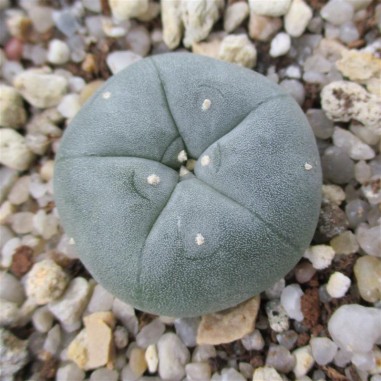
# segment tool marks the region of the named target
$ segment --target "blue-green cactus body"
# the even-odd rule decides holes
[[[304,115],[294,100],[266,78],[249,70],[234,65],[195,55],[175,53],[144,59],[111,78],[80,111],[66,131],[56,160],[55,185],[56,202],[65,230],[74,239],[81,259],[97,281],[116,296],[145,311],[172,316],[194,316],[230,307],[264,290],[293,267],[309,244],[316,226],[320,205],[321,172],[318,153],[312,132]],[[197,160],[193,174],[181,177],[179,155],[184,149],[189,158]]]

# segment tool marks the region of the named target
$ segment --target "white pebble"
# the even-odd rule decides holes
[[[122,326],[117,326],[114,331],[113,335],[114,337],[114,341],[116,348],[121,349],[125,348],[128,344],[129,341],[128,336],[128,332],[126,328]]]
[[[305,251],[304,256],[305,258],[309,259],[315,269],[320,270],[329,267],[335,255],[334,251],[331,246],[325,245],[316,245],[312,246]]]
[[[34,299],[37,304],[46,304],[60,297],[66,288],[69,279],[66,273],[53,261],[49,259],[46,259],[42,261],[35,263],[28,274],[25,287],[27,296]]]
[[[0,326],[4,326],[13,325],[19,318],[20,314],[18,306],[16,304],[0,298]]]
[[[277,371],[273,368],[268,366],[263,366],[265,367],[259,367],[255,369],[253,376],[252,381],[280,381],[284,380],[282,378]]]
[[[111,96],[111,92],[107,91],[103,93],[102,94],[102,98],[105,99],[109,99]]]
[[[317,364],[321,365],[325,365],[333,361],[333,360],[336,355],[338,349],[336,344],[331,340],[325,337],[313,337],[310,341],[311,348],[312,350],[312,354]]]
[[[329,295],[334,298],[340,298],[344,296],[348,290],[351,284],[351,282],[350,278],[339,272],[334,272],[330,277],[326,287],[326,289]]]
[[[235,35],[229,35],[225,37],[222,41],[219,49],[218,58],[225,61],[237,64],[241,66],[249,68],[253,68],[256,64],[257,60],[257,53],[256,49],[254,45],[251,41],[246,34],[239,34]]]
[[[9,192],[8,196],[8,200],[14,205],[19,205],[27,201],[29,197],[29,183],[30,177],[28,176],[23,176],[18,179]]]
[[[292,37],[300,37],[304,32],[313,15],[312,9],[302,0],[293,0],[289,9],[287,13],[284,18],[284,23],[286,32]]]
[[[286,14],[291,4],[291,0],[265,0],[267,1],[259,0],[249,0],[249,5],[251,10],[256,14],[266,16],[275,17],[282,16]]]
[[[43,347],[44,351],[48,352],[54,356],[58,354],[59,353],[57,353],[61,343],[61,331],[60,326],[61,325],[57,324],[52,328],[50,329],[48,333],[45,341]]]
[[[330,335],[338,346],[348,352],[353,352],[366,353],[371,351],[374,344],[378,342],[381,338],[381,327],[380,323],[381,319],[381,310],[375,308],[367,307],[355,304],[348,304],[340,307],[333,313],[328,323],[328,328]]]
[[[97,284],[95,287],[88,305],[87,308],[88,312],[92,313],[102,311],[111,311],[114,298],[114,296],[104,289],[101,285]]]
[[[68,327],[72,326],[72,328],[77,329],[75,327],[80,321],[83,312],[87,305],[89,298],[91,289],[89,284],[83,277],[77,277],[72,280],[65,292],[60,298],[49,303],[48,308],[58,320]]]
[[[303,314],[301,310],[301,298],[304,294],[299,284],[293,284],[288,286],[282,291],[281,298],[281,303],[289,317],[298,321],[302,321],[304,318]]]
[[[44,239],[48,240],[58,233],[58,224],[59,222],[57,218],[54,214],[47,214],[42,208],[33,216],[33,225],[35,230],[37,234],[41,235]]]
[[[20,245],[21,247],[21,242],[20,238],[16,237],[14,237],[7,241],[4,245],[1,252],[1,265],[6,268],[10,266],[12,262],[12,258],[16,250]]]
[[[105,368],[99,368],[92,372],[92,373],[90,377],[90,381],[117,381],[118,379],[118,372],[115,370],[113,370]]]
[[[27,147],[25,138],[13,129],[3,128],[0,131],[0,163],[8,167],[16,170],[23,171],[29,168],[31,164],[35,157],[31,150]]]
[[[295,375],[296,378],[300,378],[306,375],[314,365],[314,358],[313,358],[311,349],[310,345],[309,345],[302,347],[298,348],[292,352],[295,357],[296,362],[293,371]]]
[[[291,40],[290,36],[286,33],[281,32],[276,35],[271,41],[270,52],[270,56],[273,57],[279,57],[284,55],[290,50],[291,46]]]
[[[211,374],[211,368],[209,364],[210,363],[204,362],[202,363],[188,363],[185,367],[186,374],[187,378],[186,377],[187,381],[195,381],[210,380]]]
[[[148,8],[149,0],[131,0],[127,1],[123,0],[110,0],[109,3],[111,10],[113,16],[118,20],[126,20],[130,18],[134,18],[142,15],[147,12]]]
[[[53,74],[48,69],[29,69],[24,71],[16,76],[13,82],[15,87],[30,104],[38,108],[46,108],[56,106],[61,100],[66,93],[68,84],[67,79],[59,75]]]
[[[139,347],[143,348],[147,348],[149,345],[156,344],[157,342],[163,334],[165,330],[165,325],[159,320],[161,319],[154,319],[154,320],[145,326],[143,328],[138,334],[136,337],[136,342]]]
[[[265,344],[264,340],[259,330],[255,329],[253,333],[244,336],[241,340],[242,344],[245,348],[245,349],[249,351],[252,350],[261,350],[264,348]]]
[[[345,0],[330,0],[320,11],[321,16],[332,24],[338,26],[352,19],[354,14],[353,6],[349,2]]]
[[[314,167],[312,165],[306,162],[304,165],[304,168],[308,171],[312,169]]]
[[[148,184],[153,185],[154,185],[154,186],[159,184],[160,182],[160,177],[158,175],[154,174],[147,176],[147,180]]]
[[[70,119],[74,117],[80,109],[81,107],[79,94],[66,94],[62,99],[60,103],[57,108],[58,111],[66,118]]]
[[[56,65],[60,65],[64,64],[69,61],[70,55],[70,51],[68,45],[63,41],[56,39],[54,39],[50,41],[48,49],[47,58],[49,62]]]
[[[83,381],[85,377],[85,372],[78,367],[75,363],[71,362],[70,363],[60,366],[57,372],[56,377],[56,381]]]
[[[32,322],[34,327],[38,332],[45,333],[49,331],[51,329],[53,322],[54,317],[53,316],[46,306],[42,306],[42,307],[37,308],[34,312],[32,316]]]
[[[209,156],[208,155],[204,155],[201,159],[201,164],[202,166],[206,166],[210,164],[210,160],[211,161]]]
[[[131,51],[114,51],[108,55],[106,59],[107,64],[113,74],[116,74],[130,65],[138,61],[143,58],[141,56]]]
[[[245,2],[237,2],[228,6],[225,11],[224,18],[224,30],[229,33],[233,31],[248,17],[249,13],[249,5]]]
[[[13,214],[10,218],[11,226],[13,231],[17,234],[26,234],[32,232],[33,228],[33,222],[34,214],[30,212],[20,212]]]

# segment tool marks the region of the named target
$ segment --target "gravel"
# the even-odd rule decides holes
[[[320,380],[380,381],[381,299],[381,236],[380,232],[381,174],[380,147],[381,125],[381,5],[375,0],[335,0],[317,1],[295,0],[188,1],[182,0],[132,0],[14,1],[0,0],[0,258],[0,380],[111,381],[175,381]],[[323,171],[322,205],[316,233],[299,264],[245,308],[239,307],[220,314],[190,318],[157,317],[137,310],[116,298],[94,280],[77,258],[75,242],[63,231],[54,202],[53,176],[56,152],[65,129],[90,96],[111,76],[141,58],[172,50],[204,54],[260,72],[281,85],[302,107],[317,139]]]

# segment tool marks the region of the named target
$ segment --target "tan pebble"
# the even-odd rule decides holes
[[[256,296],[236,306],[223,311],[203,316],[197,332],[197,344],[199,345],[204,344],[217,345],[234,341],[240,339],[247,334],[251,333],[255,328],[255,322],[258,312],[260,304],[260,297]]]
[[[42,179],[47,182],[51,180],[53,178],[54,170],[54,164],[55,164],[54,160],[47,160],[42,166],[40,170],[40,174]]]
[[[100,80],[96,80],[85,85],[80,94],[80,98],[79,99],[82,106],[95,92],[99,87],[103,85],[104,81]]]
[[[73,340],[70,344],[67,351],[67,355],[69,360],[71,360],[77,364],[80,369],[86,369],[86,365],[88,361],[87,342],[87,336],[86,329],[82,329],[79,333]]]
[[[370,303],[375,303],[381,300],[381,259],[373,256],[366,255],[357,259],[354,269],[354,273],[356,278],[359,291],[360,294],[363,299]]]
[[[147,369],[147,363],[145,357],[145,353],[143,349],[139,348],[135,347],[137,348],[133,348],[130,354],[130,360],[129,362],[131,369],[137,377],[140,377]]]

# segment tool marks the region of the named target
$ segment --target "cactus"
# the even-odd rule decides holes
[[[321,172],[318,152],[311,129],[303,113],[295,101],[275,84],[253,71],[213,59],[185,53],[169,53],[139,61],[113,77],[85,104],[66,130],[57,156],[54,184],[57,207],[67,234],[74,239],[81,260],[97,281],[116,296],[143,311],[172,316],[195,316],[231,307],[264,290],[284,275],[294,266],[310,243],[316,226],[320,207]]]

